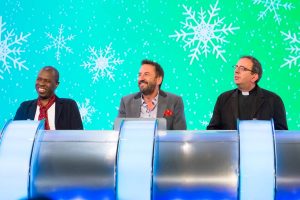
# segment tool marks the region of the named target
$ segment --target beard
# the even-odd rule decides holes
[[[141,93],[144,95],[148,95],[152,94],[155,90],[156,86],[157,85],[153,82],[140,81],[139,84],[139,88]],[[146,86],[142,87],[140,85],[142,83],[146,84]]]

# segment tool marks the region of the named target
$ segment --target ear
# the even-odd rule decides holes
[[[57,81],[55,89],[56,88],[57,88],[59,84],[59,81],[58,83]]]
[[[254,84],[258,79],[258,74],[256,73],[255,72],[252,76],[251,82],[252,81]]]
[[[162,83],[162,77],[160,76],[161,77],[157,77],[156,84],[159,85]]]

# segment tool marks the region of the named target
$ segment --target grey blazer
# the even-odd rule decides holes
[[[161,90],[159,92],[157,112],[157,118],[165,118],[167,122],[167,129],[170,130],[186,130],[186,121],[184,113],[184,107],[183,102],[181,97]],[[141,107],[141,93],[139,92],[137,93],[132,94],[122,97],[120,104],[119,110],[118,117],[123,118],[138,118],[140,117]],[[164,114],[166,110],[168,110],[172,111],[172,115],[170,116],[164,116]]]

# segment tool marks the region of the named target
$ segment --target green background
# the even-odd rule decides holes
[[[34,87],[36,77],[40,68],[46,65],[52,65],[60,71],[61,80],[57,92],[58,97],[72,98],[77,101],[82,115],[85,129],[111,129],[117,113],[121,97],[130,93],[138,91],[137,82],[137,75],[142,59],[151,59],[161,64],[166,75],[161,89],[183,96],[188,129],[205,129],[210,119],[216,99],[219,94],[235,87],[233,80],[233,70],[230,66],[235,65],[240,56],[249,54],[255,56],[261,61],[264,72],[259,85],[280,95],[285,104],[289,129],[300,129],[300,104],[298,98],[300,94],[299,68],[300,64],[300,1],[296,0],[282,1],[277,0],[269,1],[252,0],[239,1],[175,1],[171,0],[157,1],[92,1],[74,0],[64,1],[60,0],[46,1],[18,1],[0,0],[1,27],[0,48],[0,88],[1,94],[0,103],[1,107],[0,126],[12,118],[21,102],[37,97]],[[119,59],[119,63],[110,63],[107,69],[114,76],[112,80],[106,73],[96,81],[92,80],[96,72],[91,72],[82,65],[88,62],[95,64],[95,58],[88,49],[94,47],[98,52],[98,58],[101,54],[99,50],[103,50],[102,57],[109,62]],[[190,51],[196,47],[202,34],[206,35],[208,30],[213,31],[207,40],[210,51],[207,55],[201,54],[191,62]],[[45,46],[53,44],[53,40],[59,35],[64,37],[66,47],[72,48],[72,53],[65,48],[60,49],[60,60],[55,57],[58,46],[46,50]],[[25,61],[26,68],[13,68],[13,60]],[[198,24],[190,19],[184,6],[196,12],[195,17]],[[219,45],[224,59],[217,57],[217,52],[213,52],[212,44]],[[30,34],[26,37],[26,41],[15,43],[15,36],[20,36]],[[176,38],[176,32],[192,33],[185,38]],[[195,31],[201,22],[212,29],[203,29],[199,32]],[[235,27],[232,31],[217,31],[225,25]],[[187,41],[197,36],[196,41],[189,47],[184,47]],[[218,10],[209,22],[209,13],[215,6]],[[227,41],[222,43],[212,36],[217,34]],[[16,35],[6,41],[6,34],[11,31]],[[213,28],[209,26],[219,19],[224,20]],[[294,62],[289,65],[282,66],[287,62],[294,57]],[[279,14],[281,19],[280,23],[276,20],[275,13]],[[107,54],[103,53],[109,45],[111,49]],[[264,18],[259,18],[260,13],[265,11]],[[190,23],[190,27],[183,27],[186,21]],[[205,14],[206,18],[200,16],[201,9]],[[47,33],[52,34],[54,39],[48,38]],[[10,73],[4,67],[11,66]],[[68,36],[75,37],[67,41]],[[64,27],[60,34],[59,27]],[[22,52],[17,53],[18,47]],[[287,39],[289,32],[291,37]],[[7,52],[7,46],[11,51]]]

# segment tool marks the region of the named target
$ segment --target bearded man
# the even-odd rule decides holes
[[[157,63],[150,60],[143,60],[138,74],[138,85],[140,92],[132,94],[122,97],[119,109],[118,118],[165,118],[167,122],[167,130],[186,130],[186,122],[184,112],[184,105],[181,97],[171,93],[161,90],[161,85],[163,81],[164,76],[164,72],[161,66]]]

